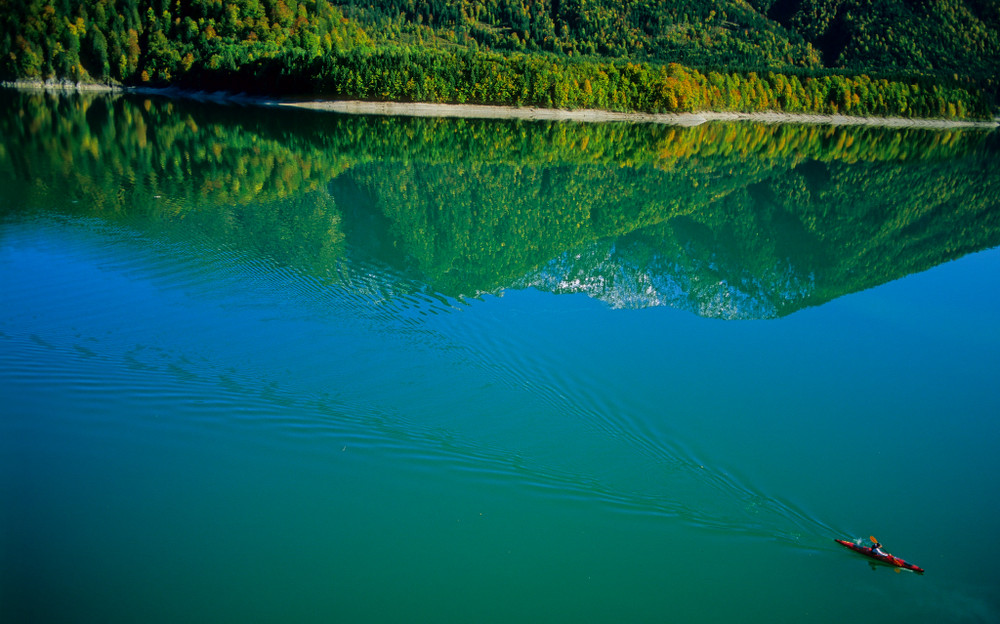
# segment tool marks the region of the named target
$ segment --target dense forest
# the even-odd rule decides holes
[[[0,109],[17,111],[0,117],[0,178],[10,201],[0,208],[0,218],[50,212],[93,218],[160,237],[182,228],[208,238],[208,249],[239,249],[324,280],[356,279],[349,267],[372,262],[390,266],[403,281],[455,297],[521,285],[543,286],[560,271],[567,279],[549,281],[587,285],[589,275],[613,275],[639,283],[676,283],[688,306],[705,314],[736,314],[710,308],[722,283],[747,295],[739,314],[771,317],[864,289],[1000,243],[1000,180],[995,167],[998,146],[996,132],[718,123],[692,127],[614,123],[608,124],[348,116],[255,107],[193,106],[186,102],[119,96],[64,96],[0,92]],[[609,299],[627,300],[626,285],[604,281]],[[620,271],[593,270],[598,262],[618,264]],[[390,284],[385,292],[405,292],[401,284]]]
[[[472,44],[513,51],[538,51],[671,62],[706,68],[734,67],[760,71],[804,67],[846,68],[858,72],[883,72],[919,70],[975,75],[995,74],[1000,51],[1000,5],[994,0],[944,0],[938,1],[876,0],[688,0],[666,3],[653,0],[460,0],[456,1],[396,0],[339,3],[350,16],[388,40],[426,41],[435,36],[444,44]]]
[[[482,103],[661,112],[700,110],[760,110],[957,118],[989,118],[995,110],[1000,40],[1000,0],[944,0],[937,2],[850,0],[690,0],[674,3],[598,0],[349,0],[186,0],[0,0],[0,78],[84,81],[134,86],[139,85],[385,100]]]

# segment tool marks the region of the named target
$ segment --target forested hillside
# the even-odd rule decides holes
[[[700,109],[759,110],[963,118],[991,116],[995,108],[1000,47],[1000,0],[943,0],[939,2],[891,0],[691,0],[669,3],[646,0],[350,0],[342,3],[323,0],[0,0],[0,79],[47,79],[288,94],[317,94],[356,98],[602,108],[656,112]]]
[[[64,0],[0,0],[2,72],[6,77],[85,79],[126,83],[168,82],[186,76],[190,78],[213,72],[235,72],[247,65],[278,59],[313,58],[345,50],[370,41],[356,23],[345,19],[339,10],[323,0],[302,2],[275,0],[240,0],[224,3],[220,0],[98,0],[91,2]]]
[[[676,62],[703,67],[736,67],[756,70],[807,67],[843,68],[861,72],[942,71],[968,75],[995,75],[1000,53],[1000,2],[996,0],[682,0],[668,3],[654,0],[457,0],[354,0],[338,3],[346,13],[385,38],[427,42],[432,31],[443,43],[470,44],[515,51],[542,51]]]

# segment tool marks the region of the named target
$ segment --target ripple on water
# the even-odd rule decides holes
[[[205,245],[203,241],[150,241],[126,229],[86,220],[40,222],[5,224],[3,287],[9,307],[0,325],[5,340],[4,377],[40,393],[46,384],[59,384],[71,404],[103,406],[92,411],[75,407],[91,427],[121,427],[120,414],[132,414],[148,423],[165,419],[175,431],[241,425],[270,434],[290,447],[323,440],[390,459],[401,469],[459,480],[471,487],[503,484],[549,499],[595,503],[620,513],[675,519],[693,526],[768,536],[794,542],[800,534],[828,534],[830,527],[788,502],[767,496],[696,454],[666,428],[634,415],[649,406],[601,388],[601,378],[589,367],[566,366],[568,354],[509,319],[519,310],[496,310],[494,299],[469,306],[423,291],[424,286],[370,266],[337,266],[338,278],[332,282],[259,257]],[[488,396],[525,403],[524,422],[503,423],[510,410],[482,411]],[[539,424],[565,437],[559,449],[527,432],[519,441],[513,431]],[[431,413],[450,391],[466,420]],[[414,405],[406,380],[427,380],[433,393]],[[475,382],[482,391],[449,384],[452,374]],[[400,351],[413,361],[399,362]]]

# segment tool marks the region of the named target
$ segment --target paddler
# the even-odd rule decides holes
[[[883,556],[889,556],[882,550],[882,546],[876,539],[872,538],[873,545],[871,548],[872,553],[876,555]]]

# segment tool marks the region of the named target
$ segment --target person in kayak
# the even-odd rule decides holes
[[[882,550],[882,545],[878,542],[873,540],[873,544],[871,548],[871,552],[876,555],[883,556],[888,556],[888,554]]]

